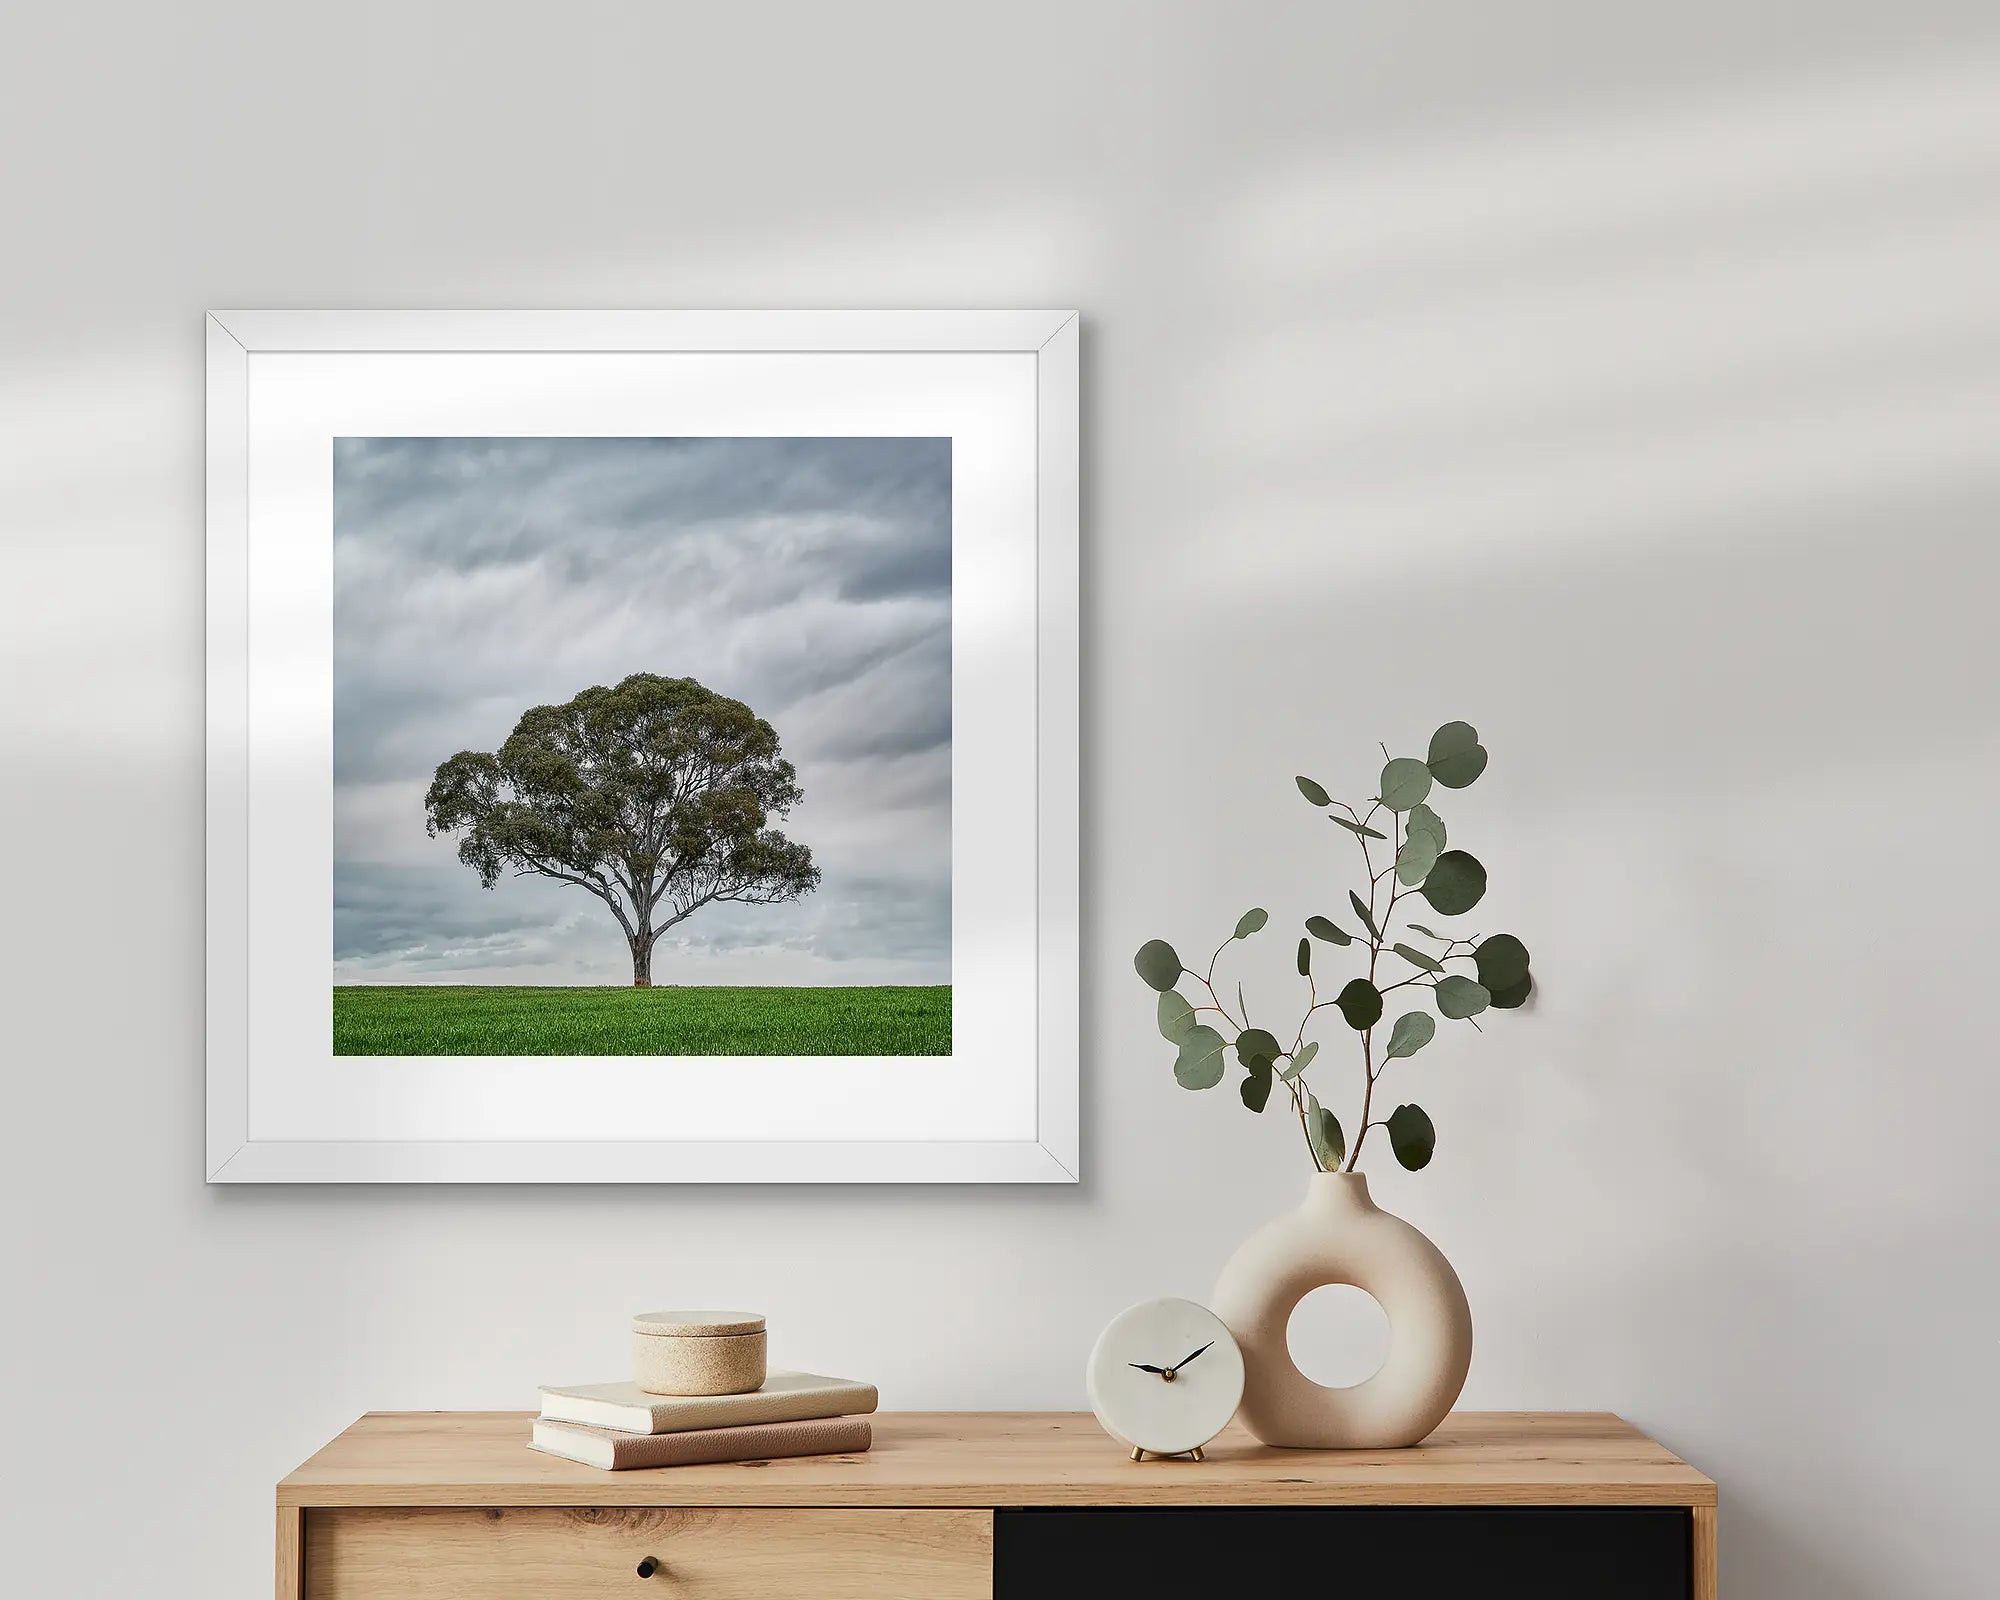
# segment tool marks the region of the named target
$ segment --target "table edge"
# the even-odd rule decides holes
[[[1184,1507],[1277,1506],[1651,1506],[1680,1509],[1712,1508],[1719,1504],[1717,1483],[1614,1412],[1464,1412],[1465,1416],[1615,1422],[1668,1457],[1643,1469],[1660,1477],[1588,1484],[1554,1472],[1538,1477],[1530,1470],[1504,1483],[1391,1483],[1280,1477],[1246,1484],[1209,1479],[1078,1485],[1050,1479],[993,1480],[964,1485],[855,1482],[849,1485],[768,1484],[747,1473],[742,1481],[688,1483],[674,1467],[602,1473],[603,1484],[495,1482],[403,1483],[349,1480],[321,1481],[309,1474],[310,1458],[276,1485],[276,1505],[286,1509],[519,1507],[991,1509],[1025,1506]],[[881,1414],[881,1420],[910,1420],[948,1428],[956,1418],[1036,1418],[1054,1423],[1088,1421],[1088,1412],[906,1412]],[[531,1418],[534,1413],[511,1411],[369,1411],[349,1429],[373,1419]]]

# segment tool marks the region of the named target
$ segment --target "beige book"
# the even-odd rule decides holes
[[[872,1442],[872,1425],[862,1417],[839,1417],[645,1435],[539,1420],[533,1425],[532,1448],[606,1470],[770,1460],[778,1458],[868,1451]]]
[[[541,1389],[541,1418],[637,1434],[662,1434],[699,1429],[797,1421],[873,1413],[880,1399],[875,1385],[809,1373],[772,1371],[760,1389],[742,1394],[680,1398],[647,1392],[628,1382]]]

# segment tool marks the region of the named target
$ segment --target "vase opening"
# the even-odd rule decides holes
[[[1350,1388],[1373,1377],[1387,1360],[1390,1344],[1390,1325],[1385,1311],[1375,1297],[1357,1286],[1328,1283],[1307,1293],[1293,1310],[1285,1336],[1294,1365],[1312,1382],[1332,1388]]]

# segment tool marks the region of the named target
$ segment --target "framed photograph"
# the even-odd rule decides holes
[[[1078,1176],[1078,322],[1074,312],[221,312],[208,319],[207,1161],[210,1182],[1075,1182]]]

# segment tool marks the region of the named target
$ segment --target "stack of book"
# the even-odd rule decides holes
[[[541,1411],[532,1435],[533,1448],[605,1470],[716,1463],[866,1451],[873,1440],[867,1415],[876,1409],[879,1393],[874,1385],[813,1374],[773,1371],[757,1391],[730,1395],[681,1397],[649,1393],[628,1382],[541,1389]]]

